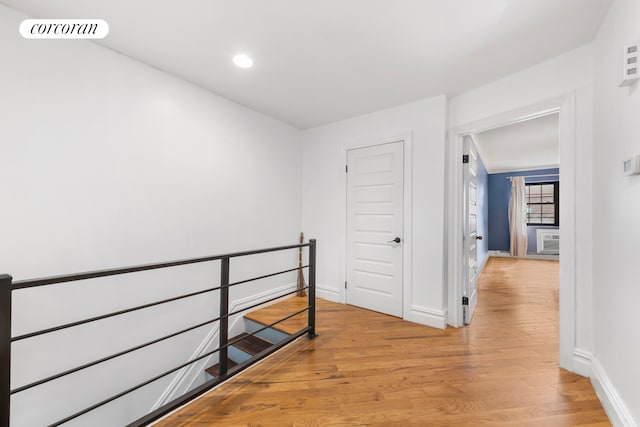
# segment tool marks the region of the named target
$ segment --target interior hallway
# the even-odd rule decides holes
[[[479,281],[479,302],[470,327],[442,331],[350,306],[318,300],[318,337],[313,341],[303,338],[162,421],[159,426],[306,425],[336,426],[371,425],[480,425],[529,426],[610,425],[588,379],[558,369],[558,262],[491,257]],[[294,298],[279,305],[283,310],[293,312],[286,306],[298,303]]]

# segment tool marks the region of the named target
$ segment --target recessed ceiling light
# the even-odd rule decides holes
[[[234,56],[233,61],[236,66],[243,68],[249,68],[253,66],[253,60],[249,57],[247,55],[241,54],[237,54],[239,55]]]

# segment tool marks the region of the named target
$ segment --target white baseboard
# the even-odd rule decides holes
[[[411,307],[410,319],[404,318],[407,320],[440,329],[445,329],[447,324],[447,312],[446,308],[443,310],[432,309],[430,308],[413,305]]]
[[[491,255],[489,251],[488,251],[479,266],[477,270],[477,276],[479,277],[484,269]]]
[[[402,318],[405,320],[445,330],[447,322],[447,310],[439,310],[413,305],[410,309],[410,313]],[[316,288],[316,297],[338,303],[344,303],[341,299],[341,289],[324,285],[318,284]]]
[[[155,410],[191,389],[198,380],[200,373],[211,363],[212,355],[181,369],[157,400],[151,409],[150,412]],[[258,303],[292,291],[296,289],[297,283],[292,283],[248,297],[231,302],[229,308],[229,312],[234,312]],[[219,337],[219,326],[216,324],[206,335],[188,360],[192,360],[204,354],[217,346]],[[239,330],[242,325],[242,321],[245,312],[237,315],[230,320],[229,329],[229,336],[232,337],[237,334],[243,332]],[[280,300],[275,300],[263,306],[274,304]]]
[[[490,256],[499,257],[511,258],[522,259],[526,259],[549,260],[560,260],[559,255],[554,255],[534,254],[530,254],[521,257],[511,256],[509,252],[503,251],[490,250],[488,253]]]
[[[633,416],[613,385],[610,380],[601,364],[594,354],[591,358],[591,373],[592,371],[591,381],[596,392],[610,420],[615,427],[639,427],[638,421]]]
[[[318,284],[316,287],[316,297],[324,299],[330,301],[339,303],[341,294],[340,289],[328,286]]]
[[[572,370],[577,374],[589,378],[592,376],[592,353],[588,351],[576,348],[574,351],[573,365]]]

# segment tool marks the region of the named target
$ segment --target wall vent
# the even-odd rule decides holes
[[[634,83],[640,76],[640,41],[636,41],[625,46],[624,45],[622,68],[622,78],[620,86],[628,86]]]

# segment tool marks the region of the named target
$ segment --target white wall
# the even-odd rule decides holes
[[[597,35],[594,45],[596,54],[594,104],[594,155],[593,159],[594,191],[594,314],[595,318],[594,343],[594,364],[598,364],[606,378],[597,379],[608,384],[628,409],[626,425],[640,422],[640,342],[637,331],[638,319],[637,303],[640,299],[640,289],[638,275],[638,244],[640,237],[640,176],[626,177],[621,174],[622,163],[625,158],[640,153],[640,88],[637,83],[631,87],[618,88],[623,45],[640,39],[640,3],[636,0],[615,0]],[[610,416],[617,425],[625,424],[609,412]]]
[[[387,138],[411,134],[413,159],[412,164],[413,173],[411,198],[413,223],[412,228],[412,284],[410,302],[412,309],[403,314],[406,319],[439,327],[445,327],[446,314],[443,280],[444,165],[446,98],[437,97],[303,131],[303,226],[305,233],[319,238],[317,279],[319,295],[345,302],[344,282],[345,278],[346,200],[344,173],[345,159],[345,147],[355,144],[372,145]]]
[[[577,304],[575,320],[576,327],[574,348],[588,353],[593,349],[592,274],[592,182],[591,174],[592,152],[592,106],[593,48],[589,44],[497,81],[452,98],[449,104],[449,123],[451,129],[511,111],[524,109],[531,106],[575,91],[576,133],[575,168],[576,192],[575,197],[576,213],[575,219],[576,237],[576,296]],[[565,360],[563,364],[569,368],[580,370],[582,366],[574,366],[574,360]],[[582,369],[581,373],[589,374]]]
[[[585,45],[576,49],[489,84],[477,88],[451,98],[449,104],[449,120],[451,125],[459,125],[469,123],[508,111],[547,100],[577,88],[590,87],[592,82],[593,49],[591,45]]]
[[[199,256],[296,242],[301,228],[301,131],[90,42],[25,40],[18,35],[18,25],[25,16],[0,5],[0,160],[0,270],[20,279]],[[149,273],[44,288],[40,292],[22,291],[14,293],[14,335],[25,332],[218,284],[218,265],[213,264]],[[178,303],[162,306],[142,315],[131,315],[14,346],[13,387],[198,322],[216,316],[216,297],[208,295]],[[207,333],[204,329],[157,347],[161,352],[144,352],[84,374],[95,386],[71,391],[80,377],[69,378],[13,397],[13,426],[42,425],[122,389],[122,384],[133,384],[185,360]],[[296,266],[296,253],[289,253],[231,261],[232,280]],[[141,408],[150,407],[158,396],[157,391],[123,411],[122,418],[105,421],[105,407],[91,421],[83,420],[77,425],[123,424]],[[295,274],[231,291],[233,300],[295,282]]]
[[[344,301],[345,247],[344,146],[411,133],[413,150],[412,237],[413,247],[411,309],[406,319],[443,327],[447,306],[444,235],[446,120],[452,128],[576,91],[576,253],[577,300],[575,348],[593,356],[615,391],[637,419],[640,415],[639,369],[640,345],[628,335],[636,320],[632,308],[639,295],[634,267],[634,245],[639,239],[639,178],[622,178],[619,169],[623,157],[640,152],[636,122],[640,112],[639,88],[617,88],[617,62],[622,44],[639,37],[640,7],[636,0],[616,0],[593,46],[586,46],[450,99],[432,98],[302,132],[97,45],[81,41],[26,41],[18,35],[17,26],[25,16],[0,5],[0,50],[3,54],[0,70],[0,237],[0,270],[20,279],[202,255],[293,242],[302,227],[308,237],[318,237],[318,284],[320,296]],[[214,316],[217,298],[209,296],[155,309],[153,317],[134,314],[98,325],[14,345],[13,387]],[[97,281],[84,285],[66,285],[15,294],[14,335],[149,301],[150,292],[158,298],[217,284],[218,266],[213,264]],[[82,377],[99,386],[70,395],[79,380],[76,376],[13,398],[13,425],[42,425],[120,390],[124,381],[132,385],[187,358],[208,332],[203,330],[162,346],[159,352],[145,352],[87,373]],[[149,407],[168,384],[170,377],[126,406],[103,408],[89,421],[81,420],[75,425],[109,425],[117,409],[123,416],[114,422],[123,424],[137,415],[136,408]],[[294,253],[231,263],[235,280],[295,264]],[[267,282],[231,295],[235,301],[245,301],[249,295],[288,285],[295,276]],[[592,144],[592,70],[595,55],[595,140]]]

